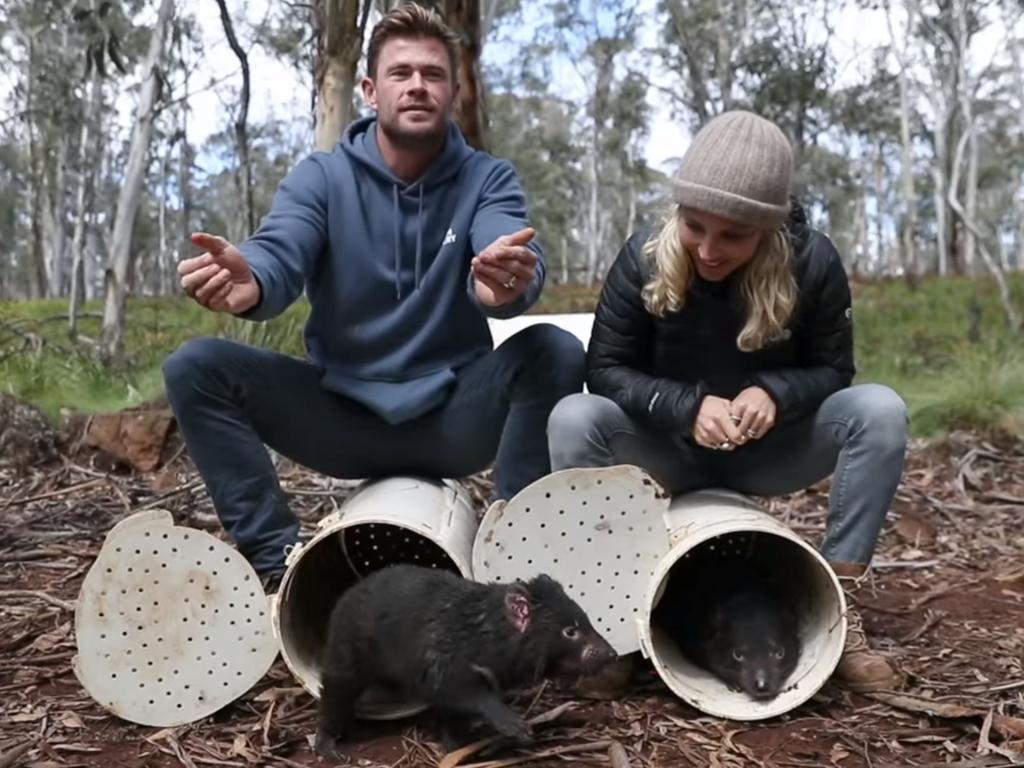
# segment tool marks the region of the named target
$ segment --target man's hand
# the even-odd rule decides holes
[[[220,237],[204,233],[193,233],[191,237],[193,243],[206,252],[202,255],[184,260],[177,265],[184,292],[198,303],[214,311],[240,313],[256,305],[260,299],[260,288],[241,252],[232,244]]]
[[[777,414],[777,407],[770,395],[763,388],[752,386],[743,390],[730,404],[730,412],[736,424],[736,429],[745,440],[759,439],[774,426]]]
[[[477,297],[482,304],[493,307],[504,305],[516,300],[527,291],[536,274],[537,255],[525,245],[534,237],[535,229],[528,227],[517,232],[499,237],[474,257],[471,263]]]
[[[742,445],[746,440],[743,434],[738,430],[731,417],[730,410],[730,401],[716,396],[708,395],[703,399],[694,424],[693,435],[697,443],[704,447],[719,450],[732,450],[738,445]]]

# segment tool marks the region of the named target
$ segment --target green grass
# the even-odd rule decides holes
[[[876,381],[894,387],[908,403],[913,434],[930,436],[960,428],[1009,431],[1024,435],[1024,336],[1010,334],[994,284],[988,281],[972,281],[960,278],[924,279],[915,291],[901,281],[855,286],[854,301],[858,372],[857,381]],[[1019,307],[1024,305],[1024,275],[1014,275],[1012,290]],[[971,305],[975,301],[980,309],[976,341],[970,341]]]
[[[1024,339],[1010,335],[993,284],[952,278],[923,280],[915,291],[902,282],[881,282],[854,286],[858,382],[873,381],[890,385],[908,401],[914,435],[932,436],[957,428],[1024,432]],[[92,412],[128,407],[160,397],[164,388],[159,367],[167,355],[188,338],[203,335],[218,335],[299,355],[303,353],[302,330],[309,308],[303,299],[274,321],[257,324],[207,312],[184,298],[131,300],[129,306],[126,366],[111,371],[102,366],[83,348],[69,342],[66,329],[66,301],[0,302],[0,389],[37,404],[55,421],[62,406]],[[551,285],[533,311],[554,313],[593,310],[599,289]],[[83,335],[99,338],[101,304],[89,303],[79,327]],[[968,339],[971,303],[976,300],[981,309],[977,342]],[[1024,304],[1024,275],[1017,275],[1013,289],[1019,304]],[[43,340],[41,344],[25,338],[25,332]]]

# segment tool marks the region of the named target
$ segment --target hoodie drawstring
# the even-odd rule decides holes
[[[419,195],[417,225],[417,233],[414,274],[414,284],[416,289],[420,287],[421,275],[422,231],[423,227],[422,215],[423,209],[423,185],[419,184]]]
[[[393,184],[392,189],[393,206],[394,244],[394,277],[397,301],[401,299],[401,278],[400,271],[401,267],[400,246],[400,211],[397,184]]]
[[[394,234],[394,277],[397,301],[402,299],[401,288],[401,213],[400,209],[398,185],[393,183],[392,189]],[[414,272],[414,288],[419,289],[421,280],[422,244],[423,216],[423,204],[424,196],[423,185],[419,185],[417,224],[417,231]]]

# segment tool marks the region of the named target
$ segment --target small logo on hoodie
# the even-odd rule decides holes
[[[449,227],[442,243],[442,247],[445,245],[456,242],[456,236],[452,229]]]

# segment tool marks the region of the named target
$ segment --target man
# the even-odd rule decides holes
[[[192,339],[167,359],[163,369],[169,398],[190,451],[226,529],[271,592],[282,575],[286,547],[296,541],[299,523],[289,510],[264,444],[311,469],[337,477],[357,478],[407,474],[457,478],[481,470],[495,460],[496,498],[507,498],[550,470],[545,431],[548,412],[561,397],[583,389],[584,351],[576,338],[550,324],[529,327],[494,349],[486,317],[506,318],[521,314],[537,300],[545,279],[543,255],[527,223],[524,193],[511,165],[469,147],[450,116],[459,89],[456,79],[457,38],[434,12],[412,4],[391,11],[372,31],[363,94],[377,115],[352,122],[332,152],[315,152],[299,163],[279,185],[271,210],[254,236],[237,247],[218,237],[197,232],[192,241],[206,252],[178,265],[184,292],[209,309],[261,321],[278,315],[306,289],[312,309],[305,331],[308,361],[219,339]]]

